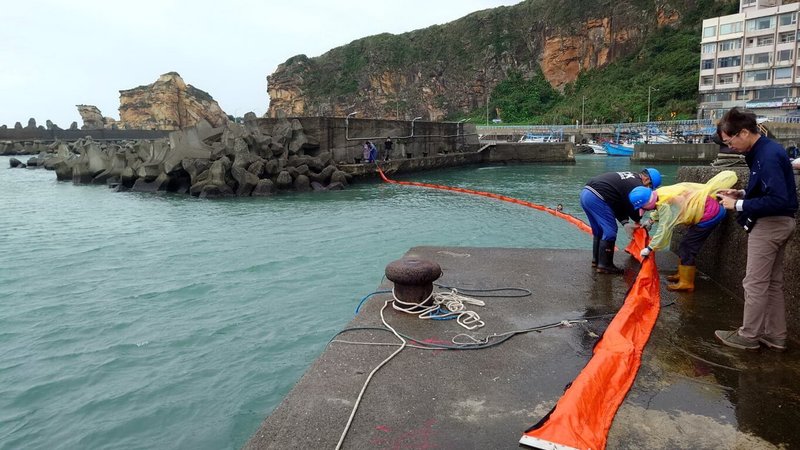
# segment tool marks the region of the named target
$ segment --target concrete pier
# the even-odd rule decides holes
[[[617,252],[616,263],[626,268],[624,276],[597,275],[590,267],[589,251],[477,248],[416,247],[404,256],[436,261],[444,273],[438,284],[458,287],[465,296],[470,289],[524,288],[531,291],[530,297],[514,297],[515,291],[494,292],[503,296],[482,298],[487,305],[471,307],[487,325],[471,332],[450,321],[422,320],[387,307],[383,312],[386,322],[412,342],[449,344],[468,341],[467,335],[479,341],[510,331],[532,329],[575,318],[586,322],[517,334],[509,340],[482,350],[426,350],[407,347],[376,372],[364,395],[342,447],[346,449],[401,448],[485,449],[516,448],[523,431],[544,417],[592,356],[592,348],[622,303],[640,265],[626,254]],[[733,329],[741,320],[742,301],[700,273],[695,293],[674,294],[665,289],[664,275],[676,268],[675,256],[668,251],[655,254],[662,275],[661,312],[644,354],[638,377],[617,414],[608,437],[608,449],[639,448],[747,449],[791,448],[800,446],[800,395],[800,352],[795,345],[788,353],[746,352],[725,347],[714,340],[714,329]],[[347,328],[365,327],[338,335],[246,445],[246,449],[335,448],[369,373],[398,349],[399,340],[381,323],[381,310],[391,294],[371,296]],[[380,288],[391,288],[388,281]]]

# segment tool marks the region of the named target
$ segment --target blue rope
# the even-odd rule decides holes
[[[376,291],[369,294],[362,298],[359,303],[356,309],[355,310],[355,315],[359,314],[360,309],[363,304],[368,299],[372,296],[377,294],[390,293],[393,291],[389,290],[379,290],[381,291]]]

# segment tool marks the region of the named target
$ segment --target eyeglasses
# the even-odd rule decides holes
[[[743,130],[740,130],[740,131],[729,137],[728,139],[720,141],[726,146],[729,146],[733,139],[739,135]]]

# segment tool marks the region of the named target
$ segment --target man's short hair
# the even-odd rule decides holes
[[[720,138],[723,131],[727,136],[732,136],[745,129],[755,134],[761,134],[758,126],[756,114],[748,110],[742,110],[737,107],[733,107],[721,119],[717,126],[717,133]]]

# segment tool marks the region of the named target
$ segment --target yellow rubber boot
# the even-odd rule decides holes
[[[679,265],[678,268],[678,272],[675,273],[666,277],[666,280],[671,282],[675,282],[679,281],[680,277],[680,268],[684,266]]]
[[[667,289],[671,291],[683,291],[692,292],[694,289],[694,284],[696,272],[696,266],[686,266],[680,265],[678,268],[679,279],[677,284],[668,284]]]
[[[680,259],[679,261],[678,268],[678,272],[675,273],[666,277],[666,280],[671,282],[675,282],[679,281],[680,278],[679,273],[680,268],[682,265]]]

